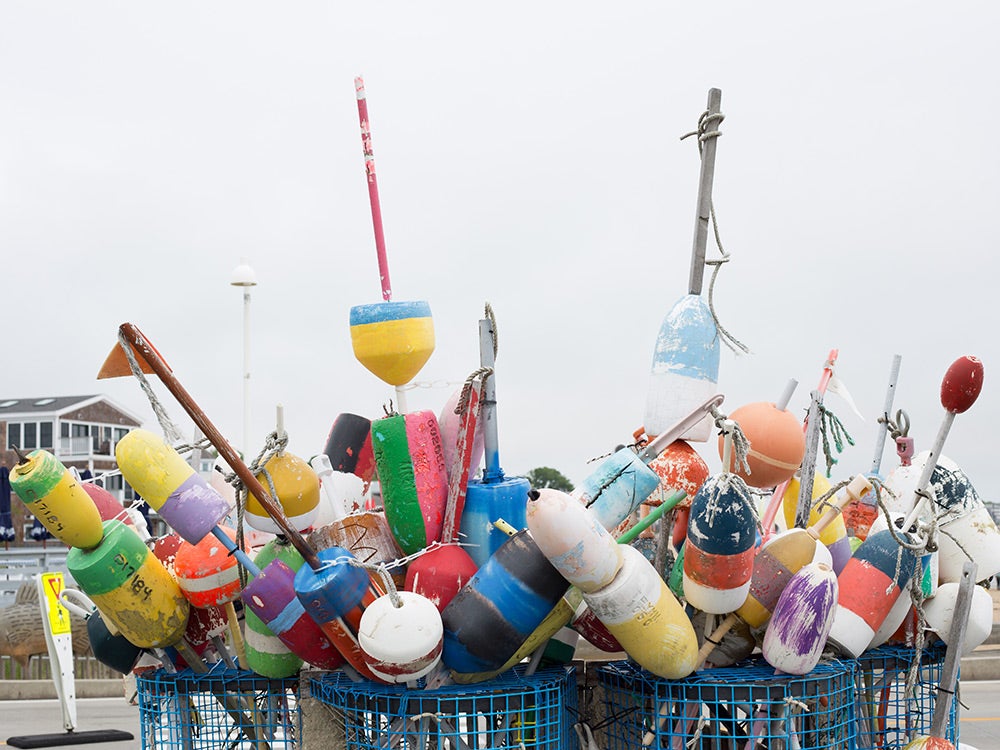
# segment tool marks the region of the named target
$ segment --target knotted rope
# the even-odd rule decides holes
[[[714,260],[705,260],[705,264],[714,268],[709,282],[708,305],[721,339],[736,354],[749,353],[749,348],[735,337],[721,324],[714,305],[714,288],[721,266],[730,260],[730,255],[722,245],[714,203],[714,200],[710,200],[710,216],[715,242],[722,257]],[[681,136],[680,141],[696,134],[700,159],[703,155],[704,143],[711,138],[717,138],[723,134],[717,128],[726,116],[721,113],[710,114],[707,110],[700,115],[696,129]]]

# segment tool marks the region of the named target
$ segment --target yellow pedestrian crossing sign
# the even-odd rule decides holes
[[[69,612],[62,604],[59,596],[64,586],[64,577],[62,573],[42,573],[42,587],[46,601],[46,610],[52,635],[71,633],[71,626]]]

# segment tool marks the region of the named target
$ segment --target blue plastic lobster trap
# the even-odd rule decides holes
[[[270,679],[248,671],[216,668],[206,674],[199,674],[187,669],[173,674],[160,669],[138,675],[136,680],[143,750],[238,750],[294,750],[302,728],[299,704],[299,683],[297,679]]]
[[[630,661],[613,662],[598,668],[596,676],[605,693],[607,750],[648,747],[681,750],[685,748],[800,748],[806,750],[853,748],[854,726],[854,663],[838,661],[821,663],[806,676],[775,676],[775,670],[759,658],[732,667],[703,670],[681,680],[665,680],[649,674]]]
[[[488,748],[514,748],[528,750],[573,750],[579,746],[573,726],[577,719],[577,688],[574,668],[560,666],[538,670],[534,675],[525,675],[522,667],[510,670],[489,681],[470,685],[451,685],[432,690],[378,684],[369,681],[353,682],[343,673],[333,672],[311,679],[310,686],[312,696],[332,709],[344,727],[347,750],[365,750],[371,748],[458,750],[480,750]]]
[[[883,750],[897,750],[904,747],[917,736],[929,734],[944,660],[945,648],[943,643],[938,642],[922,651],[913,690],[907,696],[906,687],[908,674],[917,656],[916,649],[900,646],[886,645],[862,654],[858,659],[855,680],[858,718],[856,748],[879,748]],[[957,714],[957,701],[952,701],[945,737],[957,748],[959,741]]]

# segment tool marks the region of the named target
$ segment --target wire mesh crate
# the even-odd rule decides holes
[[[929,733],[945,654],[945,645],[938,642],[922,651],[914,689],[910,695],[906,694],[907,676],[917,656],[916,650],[906,646],[885,645],[860,655],[855,676],[858,722],[856,747],[895,750],[903,747],[918,735]],[[959,740],[959,732],[957,718],[957,701],[953,701],[950,710],[946,737],[957,748]]]
[[[775,675],[775,670],[759,658],[732,667],[703,670],[681,680],[664,680],[644,671],[631,661],[612,662],[597,669],[598,681],[605,693],[607,750],[650,747],[677,750],[688,748],[800,748],[804,750],[839,749],[850,748],[854,731],[854,704],[853,681],[855,665],[851,662],[832,661],[820,663],[808,676]]]
[[[538,670],[534,675],[526,675],[521,667],[510,670],[489,681],[470,685],[451,685],[431,690],[379,684],[367,681],[353,682],[341,672],[328,673],[309,681],[312,696],[332,709],[342,719],[347,750],[365,750],[372,748],[463,750],[494,748],[517,748],[527,750],[573,750],[579,746],[573,727],[578,709],[575,668],[559,666]]]
[[[217,668],[203,675],[186,669],[173,674],[160,669],[139,674],[136,680],[143,750],[210,750],[243,748],[257,750],[294,750],[301,733],[301,719],[299,705],[299,684],[297,679],[270,679],[251,672]]]

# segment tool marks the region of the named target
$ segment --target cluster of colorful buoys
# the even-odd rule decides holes
[[[324,466],[356,469],[366,487],[379,478],[383,507],[353,508],[345,496],[338,499],[333,521],[317,528],[312,524],[343,471],[327,471],[324,490],[312,465],[282,449],[260,469],[286,516],[278,520],[249,496],[245,519],[253,528],[276,535],[251,559],[222,524],[232,510],[228,502],[163,439],[145,430],[133,430],[117,445],[116,456],[125,478],[177,533],[145,542],[115,499],[94,485],[82,485],[51,454],[35,450],[12,470],[12,488],[56,536],[72,548],[67,563],[71,574],[103,620],[138,652],[176,648],[182,664],[211,654],[235,664],[222,639],[227,635],[240,666],[271,677],[291,676],[305,663],[382,682],[410,682],[434,672],[464,684],[486,680],[536,653],[569,655],[579,635],[605,650],[622,651],[650,672],[667,679],[681,678],[704,666],[732,664],[759,647],[765,659],[782,673],[805,674],[814,668],[825,648],[852,658],[892,638],[912,638],[910,579],[919,574],[929,626],[945,637],[963,561],[972,555],[983,579],[1000,573],[1000,534],[964,473],[936,447],[878,480],[886,512],[857,537],[849,538],[841,513],[849,505],[872,502],[872,481],[856,475],[835,498],[830,482],[817,474],[807,528],[793,526],[799,486],[793,469],[775,475],[781,443],[802,440],[802,426],[758,407],[736,411],[745,434],[760,435],[778,424],[783,436],[755,439],[768,483],[788,482],[783,529],[764,538],[756,517],[762,494],[754,471],[710,473],[695,449],[679,437],[722,404],[721,395],[695,405],[673,425],[637,448],[622,448],[599,465],[573,494],[526,486],[503,543],[477,563],[456,541],[489,539],[478,526],[505,527],[508,492],[466,506],[489,378],[492,370],[468,391],[464,409],[391,415],[374,421],[350,414],[336,418],[327,441]],[[972,626],[961,648],[968,650],[989,634],[992,610],[974,598]],[[651,554],[640,553],[635,528],[668,546],[673,567],[657,572]],[[308,564],[280,532],[287,522],[308,535],[320,564]],[[951,369],[981,382],[981,364],[965,357]],[[949,543],[925,544],[929,527],[947,528]],[[451,467],[444,460],[445,434],[454,441]],[[243,601],[244,629],[239,628],[234,603]],[[237,563],[242,564],[251,580],[242,587]]]
[[[124,478],[176,533],[147,544],[133,526],[110,513],[50,453],[35,450],[11,471],[11,486],[52,534],[71,547],[67,567],[100,616],[135,649],[173,649],[194,669],[212,644],[222,660],[236,664],[222,639],[227,629],[240,666],[274,678],[292,676],[304,663],[383,683],[485,681],[530,657],[568,658],[579,635],[605,651],[621,651],[658,678],[680,679],[703,667],[734,664],[757,650],[779,673],[807,674],[828,648],[850,659],[891,639],[912,639],[912,612],[921,611],[937,635],[948,638],[965,561],[972,559],[982,580],[1000,573],[1000,533],[963,471],[940,453],[953,418],[973,406],[982,386],[983,366],[975,357],[961,357],[948,368],[940,392],[946,418],[931,449],[914,457],[911,444],[898,452],[904,463],[884,477],[857,475],[834,486],[812,468],[804,425],[781,405],[756,401],[723,416],[718,408],[719,331],[697,281],[665,317],[656,342],[645,415],[636,443],[605,458],[572,494],[532,487],[523,477],[505,477],[499,462],[495,375],[496,333],[491,311],[479,322],[480,368],[439,414],[404,409],[402,388],[417,374],[434,350],[434,330],[427,302],[392,302],[363,83],[356,83],[384,302],[351,308],[350,331],[356,358],[396,391],[398,409],[378,420],[344,413],[334,421],[323,452],[307,462],[281,448],[252,476],[183,391],[147,340],[129,323],[121,328],[131,347],[167,384],[242,480],[248,492],[244,521],[259,532],[276,535],[251,558],[222,523],[232,512],[231,503],[166,441],[145,430],[130,431],[115,449]],[[971,649],[989,633],[993,607],[977,588],[968,633],[956,648]],[[708,441],[715,421],[723,470],[714,475],[690,442]],[[778,521],[761,523],[760,505],[768,495]],[[360,496],[345,491],[348,474],[364,486]],[[367,491],[379,480],[382,507]],[[239,628],[235,602],[243,604],[245,627]]]

